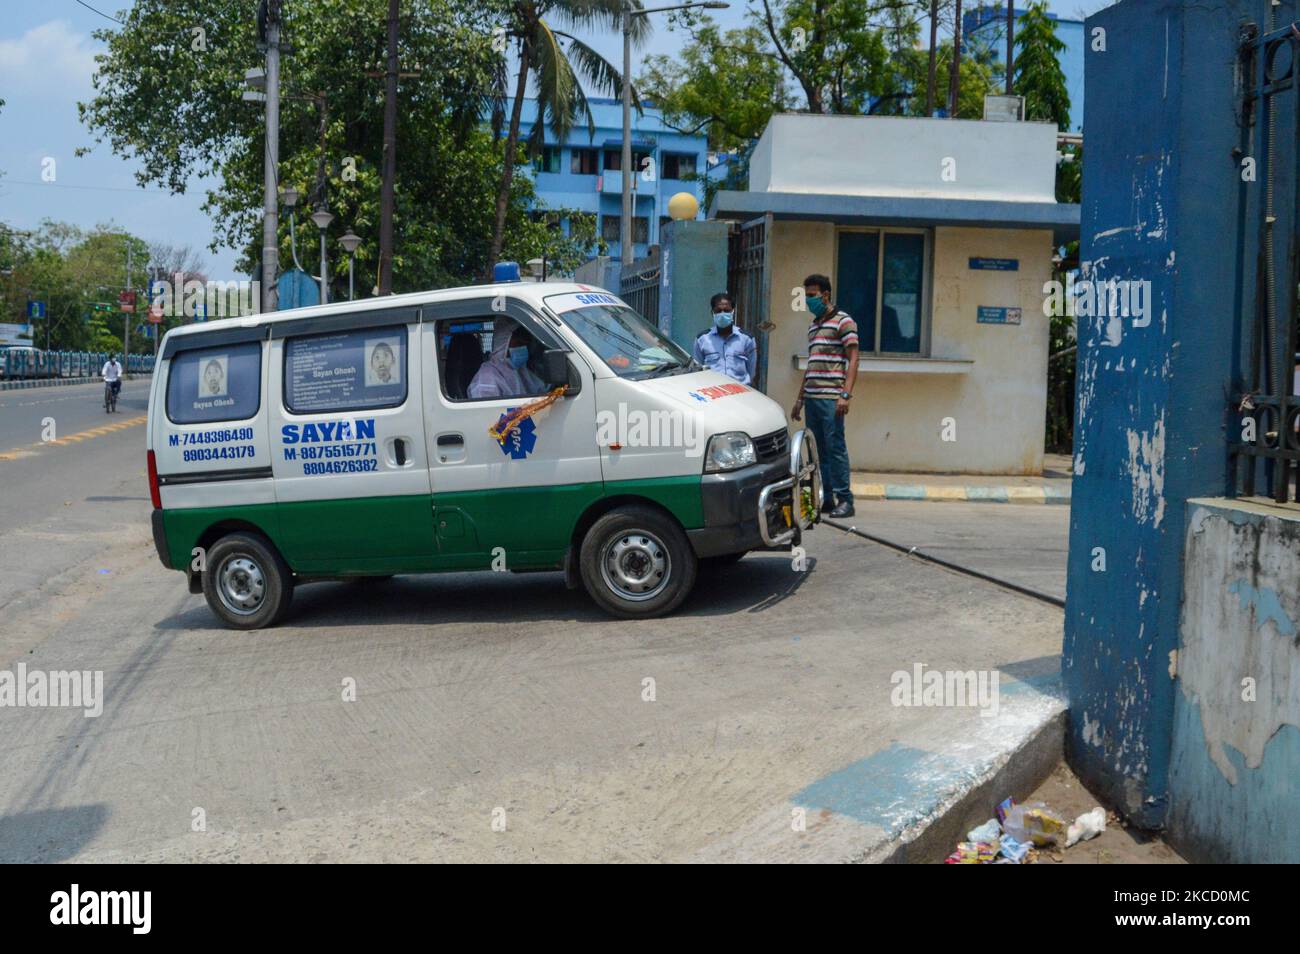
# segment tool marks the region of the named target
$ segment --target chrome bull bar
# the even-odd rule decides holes
[[[757,515],[761,536],[766,546],[778,547],[800,543],[803,530],[809,529],[819,521],[823,494],[818,456],[815,438],[804,428],[795,433],[790,443],[790,457],[789,476],[762,488],[757,501]],[[773,533],[769,524],[768,511],[773,495],[789,490],[791,503],[781,510],[788,528]],[[811,504],[811,515],[806,511]]]

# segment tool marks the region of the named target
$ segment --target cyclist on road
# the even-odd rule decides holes
[[[121,389],[121,381],[122,367],[114,353],[103,366],[101,370],[101,375],[107,387],[111,387],[114,400]]]

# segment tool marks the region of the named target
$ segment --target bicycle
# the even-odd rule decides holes
[[[116,412],[117,399],[120,386],[120,381],[105,381],[104,406],[106,413],[112,413]]]

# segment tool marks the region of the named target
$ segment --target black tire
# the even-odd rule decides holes
[[[610,615],[626,619],[652,618],[670,613],[682,603],[694,587],[697,574],[697,559],[683,530],[674,519],[650,507],[626,506],[612,511],[596,521],[582,541],[579,568],[584,587],[595,602]]]
[[[250,630],[273,626],[281,620],[290,606],[294,589],[292,574],[275,548],[264,537],[246,532],[236,532],[223,537],[208,549],[202,583],[205,598],[212,611],[228,625],[236,629]]]
[[[714,568],[732,565],[738,562],[746,556],[749,551],[741,551],[741,552],[729,554],[707,557],[700,560],[701,566],[709,568]]]

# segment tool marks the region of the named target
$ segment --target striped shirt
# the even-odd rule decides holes
[[[833,313],[820,320],[814,319],[808,330],[809,353],[807,374],[805,378],[803,391],[804,397],[819,398],[838,398],[845,386],[847,365],[845,351],[847,347],[859,345],[856,323],[848,314],[836,309]]]

